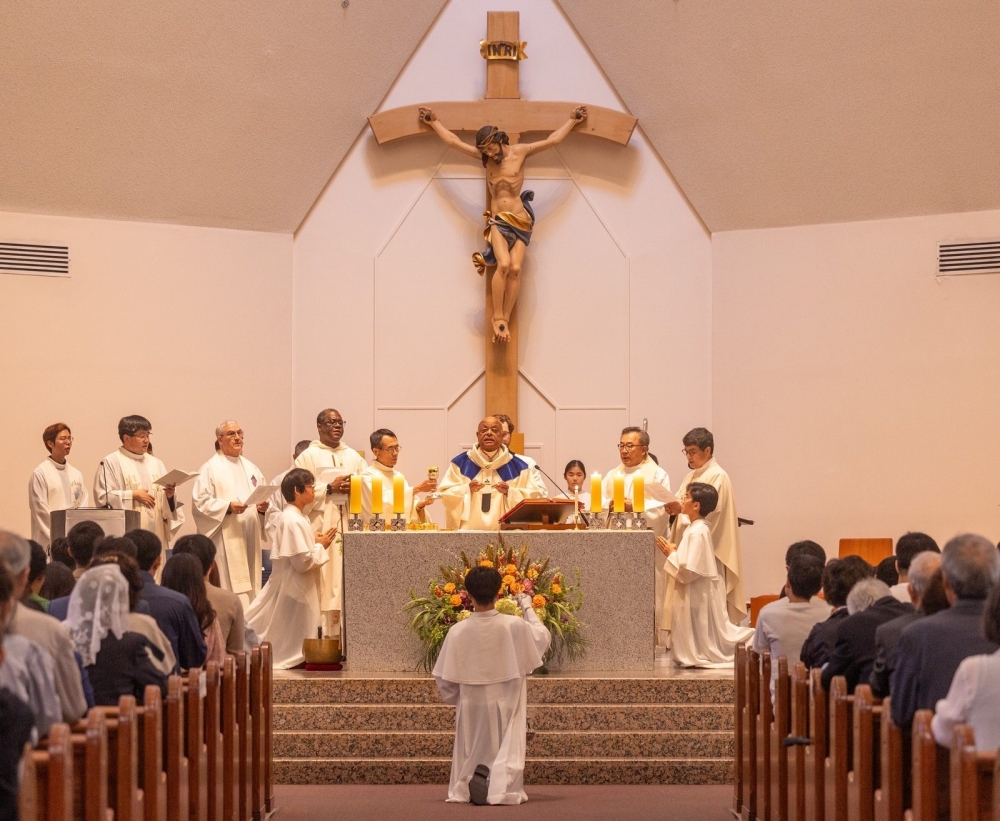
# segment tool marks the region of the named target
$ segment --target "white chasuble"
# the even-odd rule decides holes
[[[316,543],[313,526],[298,508],[289,504],[278,519],[271,549],[272,573],[262,591],[245,612],[246,625],[254,630],[261,641],[271,641],[275,669],[289,669],[303,662],[302,647],[303,639],[316,637],[323,623],[321,606],[322,569],[330,563],[328,555],[334,551]]]
[[[692,482],[706,483],[715,488],[719,497],[717,509],[704,518],[709,528],[716,557],[723,566],[729,618],[734,624],[740,623],[747,615],[743,580],[738,520],[735,502],[729,477],[713,457],[700,468],[690,472],[685,478],[677,494],[678,500],[685,495],[688,485]],[[669,542],[678,545],[689,522],[687,516],[680,514],[675,519],[667,537]],[[668,583],[665,594],[667,600],[664,613],[666,620],[663,629],[670,629],[670,600],[673,585]]]
[[[404,511],[401,515],[407,523],[427,521],[426,511],[416,511],[416,501],[412,488],[400,472],[376,461],[367,467],[362,476],[362,510],[363,524],[367,526],[373,513],[372,492],[372,479],[375,475],[381,478],[382,488],[382,500],[378,512],[388,524],[395,515],[393,511],[394,495],[394,480],[396,476],[402,477],[404,486]]]
[[[232,457],[217,453],[200,468],[192,493],[195,522],[198,532],[211,538],[217,549],[216,562],[219,570],[221,587],[239,595],[245,605],[249,604],[261,587],[261,546],[263,517],[253,505],[240,514],[227,513],[230,503],[243,503],[264,480],[261,470],[245,457]]]
[[[315,439],[295,460],[295,466],[310,470],[316,478],[315,492],[316,500],[305,512],[317,533],[325,532],[332,528],[338,528],[338,534],[330,550],[331,561],[323,566],[321,606],[323,611],[340,611],[342,607],[342,518],[346,516],[349,493],[328,493],[329,480],[323,482],[321,474],[325,469],[335,468],[339,472],[352,475],[361,475],[367,466],[363,456],[342,442],[336,448],[332,448]]]
[[[95,505],[102,506],[109,504],[113,509],[136,510],[141,514],[141,528],[152,532],[159,537],[162,543],[161,558],[165,560],[165,554],[173,535],[185,522],[183,507],[178,501],[172,511],[163,486],[155,484],[155,480],[167,473],[164,464],[156,457],[147,453],[135,454],[122,447],[105,457],[103,469],[99,464],[95,478]],[[133,492],[140,488],[154,497],[154,506],[149,508],[133,499]]]
[[[510,453],[504,446],[491,458],[476,446],[452,459],[438,485],[446,515],[446,528],[469,530],[499,530],[501,517],[525,499],[547,497],[547,489],[536,468],[530,467],[522,457]],[[484,483],[484,488],[475,492],[470,491],[470,483],[474,480]],[[496,489],[496,485],[502,482],[509,484],[506,497]]]
[[[530,606],[525,606],[523,618],[501,614],[495,610],[474,613],[451,628],[444,641],[433,672],[442,700],[456,705],[455,738],[447,801],[464,803],[469,801],[469,782],[478,764],[486,764],[490,769],[488,804],[519,804],[528,800],[522,784],[526,747],[526,676],[539,666],[551,640],[550,634]]]
[[[671,603],[672,613],[671,653],[676,664],[681,666],[710,668],[731,667],[734,662],[736,645],[753,637],[754,629],[735,626],[729,620],[723,566],[715,554],[709,527],[704,519],[699,519],[686,528],[677,550],[668,557],[664,566],[675,585]]]
[[[31,518],[31,538],[47,549],[51,543],[51,512],[83,507],[87,505],[89,497],[81,472],[67,462],[60,464],[48,457],[33,471],[28,489]]]

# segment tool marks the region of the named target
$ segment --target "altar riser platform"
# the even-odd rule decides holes
[[[733,771],[733,681],[724,673],[712,678],[576,678],[569,676],[532,677],[528,682],[529,722],[537,734],[529,743],[525,774],[527,784],[730,784]],[[280,784],[388,784],[447,783],[453,739],[454,707],[440,703],[432,680],[424,677],[363,678],[300,677],[275,679],[274,730],[275,779]]]

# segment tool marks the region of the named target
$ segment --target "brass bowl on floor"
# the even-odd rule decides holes
[[[320,639],[314,638],[308,638],[303,641],[302,651],[306,662],[310,664],[320,664],[325,665],[340,664],[342,656],[339,639],[329,638]]]

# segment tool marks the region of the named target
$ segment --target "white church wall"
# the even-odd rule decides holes
[[[835,555],[840,537],[900,536],[909,529],[928,532],[941,544],[959,532],[979,532],[996,542],[1000,537],[1000,428],[996,422],[1000,395],[1000,276],[935,277],[938,241],[994,239],[1000,234],[1000,211],[714,234],[714,416],[719,458],[733,478],[741,514],[757,521],[751,531],[755,552],[745,557],[751,594],[775,592],[783,579],[783,551],[793,541],[811,537]]]
[[[117,423],[121,416],[136,412],[152,420],[154,450],[169,467],[195,470],[213,453],[214,427],[225,418],[236,417],[246,432],[246,454],[270,476],[287,467],[291,384],[291,235],[116,221],[0,213],[0,235],[6,241],[69,245],[70,278],[0,275],[0,340],[3,401],[0,410],[0,527],[30,534],[26,487],[33,468],[47,456],[40,437],[47,425],[61,420],[71,426],[75,441],[69,461],[81,470],[90,490],[100,459],[118,446]],[[183,502],[190,499],[190,483],[178,491]]]
[[[709,236],[644,138],[640,123],[628,148],[572,134],[560,147],[528,160],[525,187],[536,191],[537,226],[527,255],[518,307],[521,376],[519,420],[528,453],[561,482],[562,467],[570,458],[582,458],[590,470],[607,471],[618,462],[615,445],[621,426],[648,418],[654,448],[677,484],[686,470],[680,455],[680,436],[693,425],[711,424],[711,245]],[[368,431],[386,425],[402,436],[401,469],[417,481],[431,464],[441,466],[474,439],[474,426],[483,414],[484,283],[471,264],[471,253],[481,249],[485,195],[481,163],[445,149],[435,137],[425,136],[379,147],[366,127],[296,235],[294,253],[295,375],[292,438],[313,432],[316,411],[332,404],[350,421],[345,441],[366,451]],[[486,66],[478,49],[492,1],[452,0],[431,28],[380,108],[433,101],[482,99]],[[567,117],[577,102],[625,110],[599,68],[555,3],[524,0],[503,5],[521,12],[521,32],[529,57],[520,67],[522,97],[529,100],[567,100]]]

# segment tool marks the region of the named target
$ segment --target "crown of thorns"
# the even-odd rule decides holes
[[[476,144],[477,148],[482,149],[494,143],[502,145],[507,144],[508,141],[506,133],[501,131],[495,126],[491,126],[486,134],[482,135],[485,128],[480,130]]]

